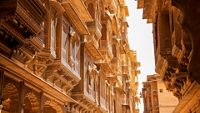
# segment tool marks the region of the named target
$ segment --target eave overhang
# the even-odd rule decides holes
[[[93,20],[85,5],[82,1],[83,0],[68,0],[72,5],[72,6],[76,8],[76,10],[80,17],[84,22],[89,22],[93,21]]]
[[[82,19],[81,21],[81,18],[76,10],[70,2],[69,1],[67,2],[62,3],[63,8],[64,6],[65,11],[68,16],[70,20],[73,24],[75,28],[80,34],[85,35],[89,35],[89,32],[87,27],[85,23],[85,21],[84,23]]]
[[[143,8],[143,19],[147,19],[147,23],[152,23],[153,21],[153,19],[155,15],[155,10],[157,10],[156,3],[156,1],[154,0],[138,0],[138,3],[137,8],[139,9]]]
[[[152,5],[150,1],[148,0],[144,0],[144,4],[143,13],[143,18],[146,19],[151,19],[152,17],[151,13]]]
[[[2,20],[0,27],[2,24],[5,25],[7,23],[9,27],[18,29],[20,31],[24,38],[21,39],[28,38],[36,36],[37,34],[41,32],[41,26],[42,22],[46,16],[47,9],[46,8],[41,1],[35,0],[31,1],[27,0],[1,0],[0,3],[0,13]]]
[[[53,7],[59,12],[57,13],[64,13],[64,12],[68,15],[69,19],[72,23],[72,24],[79,33],[83,35],[88,35],[89,33],[88,29],[85,23],[85,21],[90,21],[91,19],[90,15],[89,17],[88,15],[85,11],[85,10],[82,12],[80,14],[75,6],[77,5],[74,5],[74,2],[70,1],[65,2],[61,3],[55,0],[51,0],[50,2]],[[81,9],[84,9],[82,5]],[[77,4],[81,2],[80,0]],[[88,19],[88,20],[86,19],[87,17]],[[77,1],[79,0],[74,0]]]

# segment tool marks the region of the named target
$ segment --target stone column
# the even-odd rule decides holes
[[[51,42],[51,15],[49,10],[47,13],[47,17],[45,19],[44,28],[45,26],[44,31],[44,37],[45,43],[44,41],[45,45],[45,48],[48,50],[50,50]]]
[[[62,31],[63,31],[62,27],[63,21],[63,17],[61,16],[63,16],[61,12],[60,12],[58,13],[57,14],[57,20],[56,35],[56,54],[57,58],[56,56],[57,59],[61,59],[61,55],[62,43]]]
[[[87,87],[87,85],[86,87],[84,83],[86,78],[84,75],[85,65],[84,67],[85,63],[84,65],[85,61],[85,36],[81,35],[83,36],[80,36],[80,44],[81,42],[80,49],[80,75],[81,79],[80,83],[82,86],[80,90],[81,92],[85,92],[84,91]]]
[[[44,96],[43,92],[44,91],[40,92],[40,113],[43,113],[44,107]]]
[[[20,81],[20,91],[19,104],[20,102],[19,106],[18,113],[24,113],[24,95],[25,97],[24,92],[24,85],[25,87],[24,82],[23,80],[21,83]]]

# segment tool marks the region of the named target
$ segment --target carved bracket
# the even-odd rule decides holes
[[[78,84],[78,81],[76,79],[69,75],[69,74],[64,68],[62,65],[54,63],[53,63],[47,67],[43,75],[42,76],[45,80],[50,82],[54,85],[58,87],[63,90],[66,94],[71,95],[71,91],[74,87],[74,86]]]

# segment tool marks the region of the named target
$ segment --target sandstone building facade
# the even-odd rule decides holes
[[[138,97],[136,97],[138,84],[135,78],[139,72],[136,68],[140,65],[137,61],[135,51],[130,50],[127,37],[127,30],[128,24],[125,17],[128,16],[128,9],[124,0],[1,0],[0,3],[0,99],[0,112],[7,113],[133,113],[139,110],[134,108]]]
[[[156,77],[152,75],[148,75],[147,77],[147,81],[145,82],[143,82],[142,94],[144,105],[144,113],[159,113],[159,108],[158,97],[157,86],[157,82]]]
[[[200,68],[200,46],[199,41],[200,34],[199,30],[200,26],[200,22],[199,18],[200,12],[199,13],[200,5],[200,1],[192,0],[138,0],[138,8],[143,8],[143,18],[148,20],[146,21],[153,24],[153,33],[155,56],[156,72],[160,74],[162,78],[165,83],[167,90],[171,91],[179,99],[179,103],[175,109],[173,113],[200,113],[200,84],[199,86],[200,80],[199,72]]]
[[[156,74],[154,75],[148,75],[147,77],[147,81],[143,83],[142,95],[144,103],[144,113],[173,113],[174,110],[178,103],[178,99],[174,96],[172,92],[167,91],[163,81],[162,81],[160,76]]]

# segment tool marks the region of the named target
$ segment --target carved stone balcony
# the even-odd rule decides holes
[[[7,33],[3,31],[1,32],[5,35],[2,37],[1,36],[0,43],[1,50],[0,53],[1,53],[6,56],[12,59],[16,60],[22,64],[30,68],[32,68],[31,70],[34,72],[32,67],[35,61],[35,60],[40,61],[40,59],[37,59],[39,57],[39,52],[40,54],[41,50],[40,48],[43,48],[42,44],[39,43],[41,42],[38,42],[37,38],[32,39],[28,41],[25,43],[23,43],[18,40]],[[36,69],[37,65],[35,68]]]
[[[172,91],[176,97],[180,98],[178,99],[182,99],[182,98],[187,92],[189,88],[193,81],[189,76],[189,74],[187,68],[188,64],[188,60],[184,57],[178,62],[177,63],[176,67],[168,65],[167,69],[163,78],[164,81],[168,90]]]
[[[23,64],[28,65],[34,58],[35,60],[36,53],[40,52],[44,47],[43,36],[43,31],[44,25],[43,25],[45,18],[47,10],[46,7],[47,4],[45,2],[38,0],[3,0],[1,1],[0,2],[1,6],[0,7],[0,13],[2,22],[0,24],[1,28],[0,29],[0,37],[1,35],[0,44],[1,48],[4,48],[0,51],[6,56],[8,56],[17,60]]]
[[[93,34],[93,32],[96,38],[97,36],[97,40],[101,38],[102,34],[101,33],[102,26],[99,20],[97,19],[91,22],[88,22],[87,25],[90,32],[91,33]]]
[[[92,57],[96,60],[101,60],[102,59],[102,55],[98,48],[99,48],[98,39],[95,38],[97,37],[93,35],[95,34],[90,34],[92,35],[86,36],[86,40],[87,40],[85,44],[85,47],[86,49]]]
[[[172,50],[172,55],[177,58],[177,59],[179,62],[182,58],[184,54],[184,51],[180,49],[174,44]]]
[[[114,87],[114,89],[118,91],[123,94],[124,93],[122,80],[122,76],[117,76],[117,81]]]
[[[109,61],[113,58],[112,49],[111,45],[108,45],[110,44],[106,41],[108,40],[100,40],[100,51],[103,57]]]
[[[33,73],[39,77],[41,77],[45,71],[48,66],[48,65],[52,63],[54,59],[54,57],[50,55],[50,53],[51,52],[47,51],[44,50],[40,52],[35,55],[32,60],[26,63],[28,69],[32,71]],[[19,58],[21,58],[20,56]]]
[[[65,10],[65,11],[69,17],[70,21],[74,24],[75,28],[77,29],[80,34],[89,34],[89,32],[85,22],[93,21],[92,20],[92,18],[89,13],[86,7],[85,8],[85,4],[81,1],[83,0],[67,0],[61,3],[63,7]],[[54,0],[51,1],[55,2]]]
[[[89,22],[87,23],[88,29],[89,27],[90,35],[88,36],[86,36],[86,44],[85,46],[87,50],[95,60],[99,60],[103,58],[102,57],[100,50],[99,52],[99,40],[101,36],[101,28],[102,28],[100,23],[98,22],[100,21],[95,20],[97,21]]]
[[[1,60],[0,65],[1,65],[0,67],[7,71],[9,70],[11,72],[16,73],[16,76],[15,77],[17,78],[19,77],[24,79],[28,81],[31,81],[31,84],[33,84],[39,88],[44,89],[42,90],[46,93],[52,94],[54,97],[59,99],[63,101],[64,102],[69,102],[67,101],[74,102],[74,100],[70,97],[64,93],[65,92],[58,87],[56,87],[56,85],[51,84],[48,82],[46,82],[42,79],[38,75],[31,72],[26,68],[24,68],[24,66],[14,62],[14,61],[8,58],[1,54],[0,55],[0,62]],[[46,60],[46,58],[43,59]],[[40,61],[39,63],[41,63]],[[20,79],[18,79],[16,79],[18,80]],[[38,91],[37,89],[36,91]]]
[[[86,111],[94,112],[94,111],[98,110],[98,106],[96,106],[96,104],[94,100],[92,99],[87,95],[80,93],[76,93],[74,94],[73,92],[72,98],[76,100],[80,106],[82,106],[85,110],[86,108]]]
[[[139,83],[137,82],[132,82],[131,80],[130,84],[131,88],[133,91],[137,91],[138,89]]]
[[[113,69],[112,71],[110,63],[106,62],[103,61],[103,62],[98,63],[98,66],[99,64],[101,68],[105,74],[109,74],[113,73]]]
[[[156,10],[155,5],[156,7],[156,0],[138,0],[138,6],[136,7],[141,8],[145,9],[143,11],[143,18],[149,20],[148,23],[149,23],[153,22],[151,21],[153,18],[155,14],[155,11],[152,10]]]
[[[78,73],[68,65],[63,64],[60,60],[55,60],[53,63],[48,66],[45,72],[42,76],[47,82],[49,82],[54,85],[61,89],[62,91],[69,95],[71,94],[71,90],[72,90],[74,86],[78,84],[81,78],[80,77],[79,73]]]
[[[1,6],[0,7],[0,12],[6,22],[1,23],[4,28],[6,28],[6,26],[8,26],[13,29],[13,28],[18,28],[20,35],[24,37],[24,38],[28,38],[32,37],[41,32],[42,22],[44,22],[47,10],[44,3],[39,0],[2,0],[4,1],[0,1]],[[17,31],[13,31],[13,33]],[[12,35],[16,35],[18,34],[14,34]],[[11,29],[8,30],[10,30],[12,31]],[[22,38],[21,40],[23,40]]]
[[[77,13],[79,14],[81,18],[84,22],[88,22],[93,20],[86,7],[84,3],[84,0],[66,0],[62,3],[65,3],[65,1],[69,1],[72,5],[73,7],[77,9]]]
[[[125,66],[122,66],[122,75],[127,76],[130,74],[129,71],[129,67]]]
[[[160,55],[159,54],[156,62],[156,72],[159,73],[163,78],[166,70],[167,70],[168,64],[167,60],[165,59]]]
[[[114,57],[111,62],[111,67],[115,75],[117,75],[121,74],[122,68],[121,70],[120,59],[116,57]]]
[[[108,73],[110,74],[106,74],[106,80],[108,80],[113,83],[115,83],[117,80],[117,76],[118,75],[114,74]]]
[[[120,43],[120,50],[121,54],[125,54],[128,53],[129,49],[128,42],[127,38],[125,38],[121,40]]]
[[[171,82],[169,86],[168,84],[168,88],[171,87],[170,89],[174,89],[173,90],[174,95],[178,97],[180,99],[185,95],[186,95],[189,88],[193,81],[189,78],[188,73],[184,72],[179,72],[181,73],[173,74],[175,75],[171,77]]]

